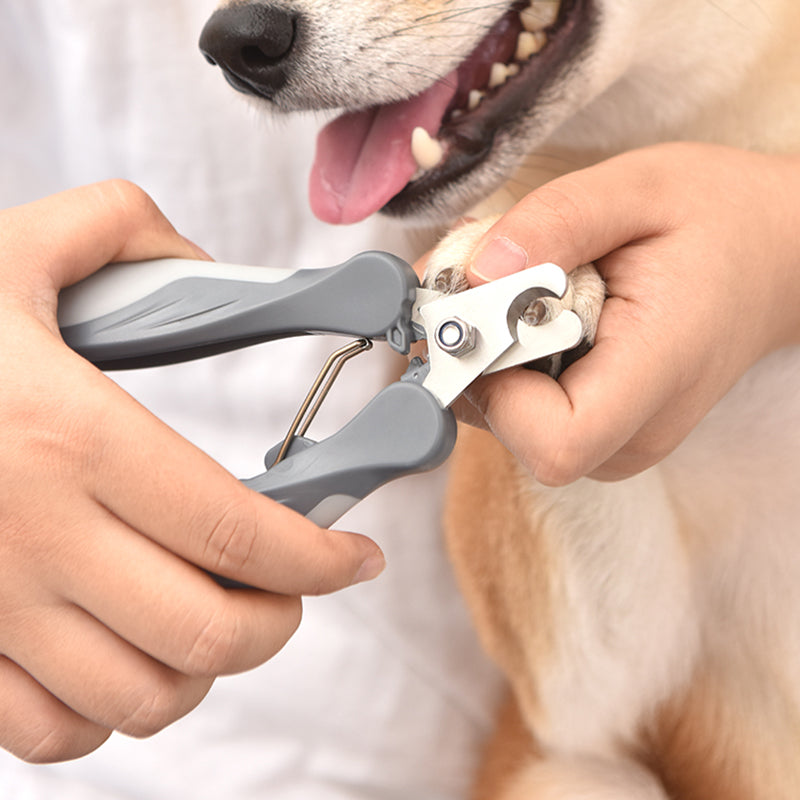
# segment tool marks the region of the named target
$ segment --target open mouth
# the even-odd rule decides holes
[[[591,26],[589,7],[591,0],[522,0],[513,4],[455,71],[418,96],[392,105],[343,115],[321,132],[311,183],[311,202],[318,216],[330,222],[353,222],[379,210],[403,216],[429,203],[441,189],[461,178],[488,159],[501,135],[532,109],[543,92],[585,42]]]

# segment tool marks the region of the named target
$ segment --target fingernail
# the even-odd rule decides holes
[[[361,565],[351,583],[355,584],[371,580],[375,578],[382,573],[386,565],[385,559],[382,553],[379,551],[375,554],[367,557]]]
[[[528,264],[528,256],[526,251],[519,245],[507,237],[503,236],[492,240],[478,254],[473,263],[472,270],[473,275],[485,281],[490,281],[525,269]]]

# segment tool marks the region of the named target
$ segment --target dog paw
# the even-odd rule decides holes
[[[578,267],[569,273],[567,290],[562,298],[540,297],[530,303],[522,312],[522,320],[531,325],[542,325],[554,319],[564,310],[573,311],[582,321],[582,338],[578,345],[570,351],[527,365],[556,377],[568,366],[587,352],[594,343],[599,317],[605,297],[605,284],[592,263]],[[467,290],[469,285],[465,272],[465,265],[483,235],[500,216],[495,216],[463,225],[453,230],[444,237],[430,255],[423,283],[425,287],[449,294]]]
[[[472,253],[483,235],[500,216],[494,216],[465,224],[452,230],[442,238],[430,255],[423,282],[425,288],[434,289],[448,295],[468,289],[469,285],[465,273],[465,267]]]

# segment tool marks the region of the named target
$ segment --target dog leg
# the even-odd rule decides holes
[[[570,272],[567,290],[563,298],[541,297],[529,304],[522,314],[522,319],[533,326],[548,323],[564,310],[574,311],[580,319],[583,327],[583,338],[577,347],[568,353],[559,354],[531,365],[556,377],[568,366],[587,351],[594,342],[599,316],[605,297],[605,290],[603,282],[593,265],[583,265]],[[449,294],[459,292],[470,288],[465,273],[465,266],[481,237],[498,218],[494,216],[458,227],[445,236],[430,256],[424,282],[425,286]]]
[[[525,722],[541,751],[528,780],[556,786],[574,772],[587,787],[596,777],[599,792],[608,773],[607,784],[618,789],[630,773],[628,795],[619,790],[618,798],[661,798],[644,772],[617,763],[621,753],[643,750],[642,733],[654,710],[684,689],[698,653],[696,612],[680,525],[657,468],[621,484],[603,484],[585,480],[559,490],[538,486],[505,449],[487,433],[462,426],[451,466],[446,518],[448,546],[458,580],[485,649],[506,674]],[[582,797],[565,793],[545,794],[543,789],[529,798]],[[560,754],[554,766],[542,764],[543,754]],[[583,795],[588,798],[613,797],[610,791]]]
[[[474,787],[473,800],[579,800],[666,800],[667,794],[656,776],[636,761],[622,757],[610,758],[545,754],[537,745],[524,723],[513,697],[509,697],[499,715],[496,729],[488,747]]]

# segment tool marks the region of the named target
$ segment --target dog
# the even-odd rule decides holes
[[[510,693],[476,781],[475,798],[498,800],[796,800],[800,793],[800,514],[796,480],[800,470],[800,351],[789,347],[762,360],[721,400],[682,444],[655,467],[617,484],[581,479],[556,489],[540,485],[490,435],[464,428],[452,464],[446,527],[453,563],[483,644],[507,675]],[[378,211],[417,223],[446,225],[464,213],[479,218],[446,237],[433,256],[427,282],[450,291],[463,287],[463,259],[492,220],[529,191],[556,176],[638,147],[666,141],[707,141],[771,153],[798,152],[800,140],[800,4],[791,0],[494,0],[239,0],[219,6],[202,33],[201,48],[234,87],[278,113],[329,110],[338,114],[320,133],[310,184],[310,204],[320,219],[349,224]],[[589,266],[572,284],[589,344],[603,304],[603,286]]]

